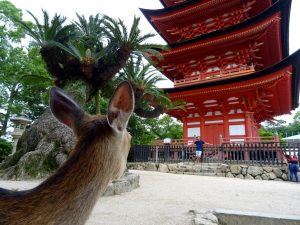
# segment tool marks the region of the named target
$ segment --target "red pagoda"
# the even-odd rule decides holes
[[[300,50],[289,56],[288,47],[289,20],[291,0],[280,0],[276,1],[268,0],[160,0],[164,8],[155,10],[140,9],[151,24],[168,44],[171,50],[162,52],[164,58],[155,65],[166,76],[174,82],[174,88],[165,89],[172,101],[182,100],[186,102],[185,109],[170,110],[167,113],[183,122],[184,138],[190,140],[199,135],[207,142],[213,144],[218,144],[222,141],[236,141],[240,142],[253,141],[259,137],[258,131],[261,121],[271,120],[276,116],[288,113],[298,106],[299,92]]]

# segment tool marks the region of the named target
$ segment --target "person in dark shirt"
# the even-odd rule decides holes
[[[201,139],[200,135],[199,137],[197,137],[194,143],[196,146],[196,161],[198,164],[200,160],[202,155],[203,148],[203,144],[204,144],[206,143],[202,140]]]
[[[294,175],[297,183],[299,182],[298,173],[299,168],[299,164],[298,160],[296,156],[294,156],[289,159],[289,163],[290,179],[291,183],[293,181],[293,177]]]

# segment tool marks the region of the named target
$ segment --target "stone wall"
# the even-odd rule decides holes
[[[122,193],[129,192],[139,187],[139,175],[127,172],[125,172],[123,176],[120,179],[112,181],[108,186],[103,196],[107,196],[118,195]]]
[[[270,166],[264,166],[242,165],[231,165],[216,163],[204,163],[196,164],[187,162],[187,163],[166,164],[158,163],[128,163],[127,165],[128,169],[139,170],[156,171],[161,172],[183,174],[203,175],[210,176],[218,176],[234,178],[247,179],[267,180],[288,181],[288,169],[287,165],[274,167]]]

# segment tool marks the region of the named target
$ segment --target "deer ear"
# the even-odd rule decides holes
[[[76,126],[80,120],[84,117],[84,112],[81,108],[76,102],[66,95],[64,91],[61,89],[57,87],[53,87],[50,92],[50,108],[52,112],[53,115],[61,122],[66,125],[70,127]]]
[[[134,109],[134,93],[132,88],[128,81],[123,81],[117,88],[114,93],[112,98],[111,99],[109,104],[108,109],[107,119],[109,124],[115,131],[120,132],[121,132],[126,129],[128,121]]]

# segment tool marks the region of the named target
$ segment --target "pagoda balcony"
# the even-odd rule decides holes
[[[252,65],[250,66],[246,66],[234,68],[223,70],[208,72],[201,74],[187,77],[183,79],[174,79],[174,85],[175,87],[182,86],[190,85],[196,83],[204,83],[216,80],[233,77],[246,75],[255,72],[254,66]]]

